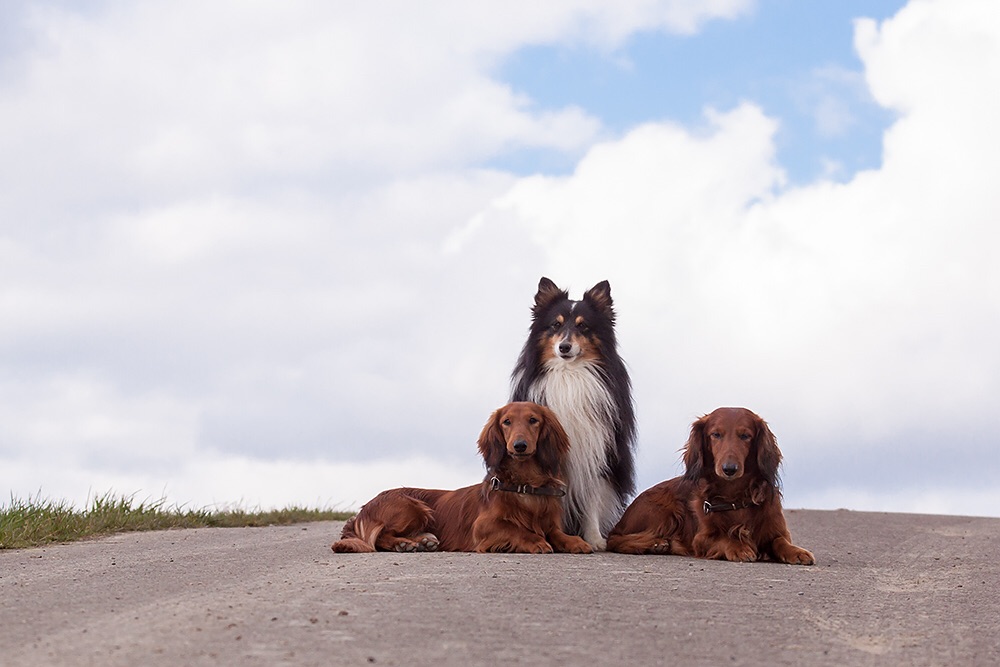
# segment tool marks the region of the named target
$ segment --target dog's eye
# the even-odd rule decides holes
[[[506,426],[510,426],[511,425],[511,421],[509,418],[502,420],[502,425]]]
[[[722,436],[722,434],[718,432],[711,432],[709,436],[713,439],[720,439]]]
[[[751,440],[751,435],[749,434],[742,434],[739,436],[742,441],[746,442]]]
[[[528,423],[533,425],[539,423],[539,421],[538,419],[534,417],[530,417],[528,421],[530,422]]]
[[[581,323],[578,325],[578,329],[581,333],[585,334],[589,332],[590,331],[590,327],[585,323]]]
[[[554,331],[559,329],[561,326],[561,322],[557,321],[556,321],[551,324],[549,328]]]

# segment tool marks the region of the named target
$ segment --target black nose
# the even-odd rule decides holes
[[[735,475],[738,471],[738,465],[734,463],[726,463],[722,465],[722,471],[727,477],[731,477]]]
[[[571,351],[572,347],[571,343],[566,342],[562,342],[559,346],[560,353],[565,354],[569,353]]]
[[[527,443],[523,440],[519,440],[514,443],[513,447],[516,453],[524,453],[527,449]]]

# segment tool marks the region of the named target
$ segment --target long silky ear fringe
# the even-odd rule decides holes
[[[500,414],[502,409],[498,409],[492,413],[483,428],[479,437],[478,444],[479,451],[488,469],[496,468],[502,461],[506,453],[506,443],[500,425]]]
[[[704,465],[704,458],[705,437],[704,430],[707,423],[707,414],[696,421],[692,425],[689,438],[684,448],[683,460],[685,465],[685,473],[684,477],[689,480],[696,480],[701,477]]]
[[[761,419],[758,424],[758,431],[755,444],[757,448],[757,465],[763,477],[775,488],[780,487],[779,468],[781,461],[781,454],[774,436],[765,421]]]

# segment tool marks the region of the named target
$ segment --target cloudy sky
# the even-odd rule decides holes
[[[843,1],[653,0],[468,3],[47,2],[0,0],[0,495],[84,501],[107,491],[195,507],[212,505],[357,507],[380,489],[401,485],[455,487],[482,479],[474,442],[489,413],[507,399],[509,373],[526,334],[532,297],[543,274],[578,296],[608,278],[618,310],[620,348],[632,372],[639,423],[640,487],[680,473],[678,453],[693,419],[721,405],[745,405],[769,420],[783,450],[786,506],[1000,515],[1000,226],[1000,5],[991,0]]]

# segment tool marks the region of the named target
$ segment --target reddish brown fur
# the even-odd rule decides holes
[[[792,544],[782,511],[778,477],[781,455],[774,437],[764,420],[745,408],[720,408],[694,422],[684,450],[685,474],[652,487],[638,496],[609,535],[607,550],[635,554],[674,554],[735,561],[773,560],[785,563],[812,565],[816,561],[810,552]],[[736,503],[739,509],[706,513],[704,507],[706,501],[711,504]]]
[[[564,487],[559,477],[561,463],[570,448],[568,438],[553,412],[535,403],[519,402],[509,404],[495,411],[483,428],[477,444],[489,470],[483,483],[452,491],[408,488],[384,491],[367,503],[356,516],[346,523],[340,540],[331,546],[335,552],[411,551],[452,551],[548,553],[554,552],[591,553],[591,548],[582,538],[565,534],[562,529],[562,502],[560,496],[532,495],[493,489],[489,480],[495,476],[505,485],[528,485],[534,487]]]

